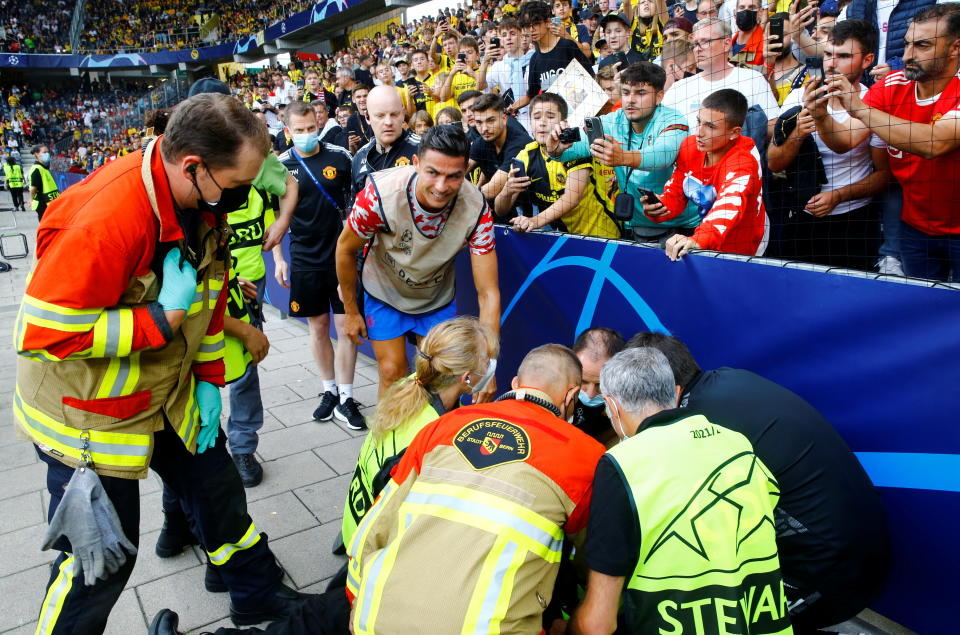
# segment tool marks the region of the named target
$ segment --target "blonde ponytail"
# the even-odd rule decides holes
[[[464,373],[478,371],[483,360],[494,358],[498,355],[498,340],[489,328],[472,316],[462,316],[436,324],[421,342],[414,360],[415,372],[413,376],[401,379],[387,390],[379,400],[373,419],[369,423],[372,434],[377,437],[397,428],[421,412],[430,401],[430,393],[436,393],[457,382]]]

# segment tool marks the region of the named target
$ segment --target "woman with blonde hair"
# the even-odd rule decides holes
[[[387,464],[410,444],[419,431],[445,413],[456,407],[462,395],[481,391],[491,379],[496,368],[498,345],[497,336],[475,317],[462,316],[436,324],[421,341],[415,358],[415,372],[391,386],[380,399],[373,419],[368,422],[369,432],[360,450],[357,467],[349,488],[342,521],[342,536],[344,545],[348,545],[359,523],[389,478],[388,472],[378,479]]]

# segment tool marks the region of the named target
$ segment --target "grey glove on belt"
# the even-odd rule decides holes
[[[47,550],[63,535],[70,543],[79,571],[84,574],[84,583],[88,586],[93,586],[98,578],[103,579],[114,573],[126,562],[127,556],[124,549],[131,555],[137,554],[137,549],[124,534],[116,511],[105,491],[94,469],[78,467],[74,472],[66,488],[62,499],[48,526],[42,549]]]

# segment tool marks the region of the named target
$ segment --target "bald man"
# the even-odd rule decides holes
[[[347,589],[354,600],[352,632],[405,633],[421,632],[427,615],[433,632],[490,631],[509,623],[511,633],[541,633],[544,607],[549,604],[560,563],[564,534],[578,538],[587,525],[592,477],[604,447],[568,423],[580,388],[581,366],[572,350],[553,343],[533,349],[524,359],[511,390],[495,403],[462,407],[439,418],[417,436],[394,471],[392,479],[360,525],[351,546]],[[390,552],[387,562],[376,555]]]
[[[419,136],[404,128],[406,112],[400,95],[394,86],[382,85],[372,89],[367,96],[367,120],[372,128],[374,137],[366,145],[359,149],[353,159],[353,190],[354,196],[364,188],[370,173],[393,167],[411,165],[419,145]]]
[[[509,632],[533,635],[542,632],[543,611],[551,602],[565,534],[581,545],[588,519],[593,474],[605,448],[567,422],[581,386],[581,365],[575,354],[563,345],[549,344],[534,349],[524,359],[509,391],[498,402],[458,408],[425,427],[409,446],[380,497],[361,522],[348,549],[347,595],[340,586],[310,600],[298,614],[269,626],[269,635],[346,635],[346,614],[351,614],[352,632],[417,633],[428,623],[432,633],[500,631],[499,625],[509,625]],[[177,614],[165,608],[154,619],[149,635],[179,635]],[[253,635],[264,631],[220,628],[213,635]],[[391,553],[390,559],[377,558],[378,553]],[[353,598],[352,614],[347,598]]]

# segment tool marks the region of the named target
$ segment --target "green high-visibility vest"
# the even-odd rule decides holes
[[[262,248],[265,231],[275,220],[274,207],[267,192],[251,187],[247,201],[243,206],[227,215],[227,219],[233,231],[229,244],[232,258],[232,268],[238,277],[253,281],[263,278],[266,272],[262,254]]]
[[[639,521],[641,543],[636,566],[625,587],[624,606],[632,632],[671,634],[746,633],[753,635],[792,634],[778,557],[773,513],[779,498],[779,487],[771,472],[754,453],[750,440],[740,433],[715,424],[700,414],[669,421],[653,421],[631,438],[607,451],[623,476]]]
[[[230,383],[241,378],[249,365],[253,360],[252,355],[244,346],[241,340],[233,336],[224,334],[224,348],[225,382]],[[244,302],[244,298],[236,277],[231,273],[228,288],[228,297],[226,315],[250,324],[250,319]]]
[[[4,163],[3,168],[7,183],[7,188],[24,188],[24,176],[21,166],[17,164]]]
[[[343,515],[341,532],[344,544],[349,545],[360,522],[373,503],[378,493],[374,491],[374,479],[387,460],[406,449],[420,430],[440,416],[434,407],[428,403],[418,414],[402,424],[380,436],[368,433],[360,450],[357,466],[349,487]],[[414,381],[411,375],[404,381]]]
[[[32,197],[31,204],[31,209],[35,211],[39,208],[40,200],[44,200],[47,205],[59,196],[60,193],[51,172],[45,167],[38,163],[34,163],[30,170],[30,178],[32,181],[32,175],[34,171],[40,171],[42,182],[42,191],[37,195]]]

